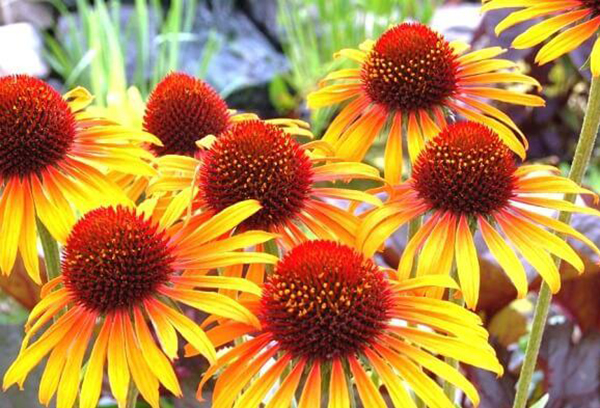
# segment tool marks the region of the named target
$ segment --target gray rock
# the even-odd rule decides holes
[[[54,22],[51,5],[43,2],[28,0],[10,0],[8,1],[0,1],[0,25],[7,24],[11,24],[21,22],[27,22],[33,24],[36,28],[43,29],[49,28]]]
[[[469,43],[472,39],[475,31],[481,23],[482,17],[479,4],[464,4],[460,5],[448,5],[437,8],[429,25],[443,34],[449,41],[458,40]]]
[[[206,75],[206,80],[217,88],[220,92],[226,96],[240,89],[265,85],[269,83],[274,76],[285,71],[288,67],[286,58],[278,52],[269,40],[253,23],[245,14],[237,10],[230,9],[228,15],[220,15],[203,7],[199,7],[192,34],[197,40],[183,44],[182,53],[182,66],[184,71],[193,72],[197,71],[205,45],[211,32],[220,39],[221,47],[210,61]]]
[[[39,365],[28,377],[24,385],[24,390],[20,391],[16,385],[4,392],[0,392],[0,407],[5,408],[39,408],[43,407],[38,403],[37,393],[42,371]],[[0,354],[0,377],[3,377],[6,371],[18,354],[23,336],[23,329],[21,325],[4,324],[0,326],[0,349],[3,351]]]
[[[4,56],[0,61],[0,75],[19,74],[27,74],[35,76],[46,76],[49,71],[48,67],[42,58],[43,41],[40,35],[33,25],[29,23],[17,23],[3,26],[0,26],[0,55]]]

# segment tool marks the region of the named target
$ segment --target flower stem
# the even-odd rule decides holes
[[[517,386],[517,391],[513,408],[525,408],[528,398],[531,379],[535,369],[542,338],[551,302],[552,294],[550,288],[546,283],[542,283],[538,296],[534,314],[530,337],[528,342],[525,356]],[[600,123],[600,78],[592,78],[588,103],[579,139],[569,175],[570,179],[580,185],[586,171],[594,146]],[[559,220],[566,223],[570,222],[571,214],[563,211],[559,216]],[[574,202],[576,198],[575,194],[565,195],[565,200]],[[561,261],[557,258],[556,263],[559,268]]]
[[[409,243],[422,226],[423,222],[423,216],[419,216],[410,221],[408,225],[408,231],[407,244]],[[411,271],[410,278],[416,277],[417,266],[417,262],[418,258],[416,254],[413,262],[413,266]]]
[[[37,226],[44,254],[44,258],[46,267],[46,272],[48,280],[49,281],[59,276],[61,271],[60,262],[60,255],[58,245],[55,239],[51,235],[43,223],[37,218]]]
[[[126,404],[125,408],[134,408],[136,407],[137,399],[139,392],[137,388],[133,383],[133,381],[131,381],[129,385],[129,387]]]

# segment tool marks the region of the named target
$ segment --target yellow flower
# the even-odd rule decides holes
[[[93,98],[85,89],[78,88],[68,93],[63,97],[43,81],[24,75],[0,77],[0,235],[2,239],[0,246],[0,270],[5,274],[11,273],[18,251],[22,256],[29,275],[39,284],[40,280],[36,240],[37,235],[36,216],[58,242],[64,242],[75,220],[75,210],[86,211],[102,203],[124,203],[128,200],[118,186],[107,178],[103,171],[109,169],[118,170],[124,173],[142,175],[153,175],[157,172],[146,162],[153,157],[134,142],[161,143],[154,136],[140,131],[132,131],[108,120],[91,115],[85,110]]]
[[[564,259],[582,273],[584,266],[583,261],[565,241],[543,228],[548,228],[580,240],[600,254],[599,250],[590,240],[568,225],[545,215],[540,214],[539,209],[547,209],[600,215],[597,210],[572,204],[562,198],[562,193],[581,194],[594,194],[570,180],[556,175],[559,171],[554,167],[542,165],[516,166],[513,155],[492,130],[480,124],[469,122],[460,122],[449,126],[428,143],[415,162],[411,179],[396,188],[389,201],[365,217],[357,239],[359,248],[369,255],[375,252],[385,239],[404,224],[422,215],[429,215],[428,219],[409,242],[402,255],[398,271],[404,278],[410,275],[415,255],[420,251],[417,276],[432,274],[448,275],[455,259],[461,286],[467,306],[473,308],[477,305],[480,285],[479,264],[472,231],[477,225],[488,248],[515,286],[520,298],[527,294],[527,281],[524,269],[514,250],[507,241],[537,270],[555,294],[560,288],[560,274],[551,255]]]
[[[249,310],[226,296],[216,293],[213,289],[226,288],[259,295],[260,288],[246,280],[208,275],[209,270],[239,264],[273,263],[278,260],[273,255],[251,252],[238,252],[239,249],[269,241],[273,235],[259,231],[249,231],[232,238],[220,238],[238,224],[259,211],[261,205],[251,200],[236,204],[210,217],[191,218],[184,223],[174,223],[185,208],[178,201],[172,201],[167,212],[158,220],[153,215],[153,199],[141,204],[137,209],[122,207],[101,207],[88,213],[73,227],[63,251],[62,275],[44,285],[41,302],[33,309],[26,324],[26,335],[19,355],[4,376],[4,390],[16,383],[22,386],[28,374],[46,355],[50,354],[40,383],[39,396],[41,403],[48,405],[56,393],[58,408],[71,408],[79,392],[81,408],[97,407],[105,366],[112,393],[120,406],[124,406],[130,381],[134,383],[143,398],[154,408],[159,407],[159,383],[177,396],[181,396],[181,390],[170,361],[177,357],[177,331],[212,363],[216,360],[215,349],[202,329],[175,307],[178,303],[252,326],[259,326],[258,320]],[[83,372],[82,365],[90,342],[93,346]],[[29,343],[53,318],[55,319],[34,342]],[[158,339],[157,345],[146,320],[151,322]]]
[[[540,86],[536,80],[519,72],[514,62],[495,58],[505,51],[497,46],[464,54],[467,45],[447,42],[441,35],[424,25],[416,23],[403,23],[388,30],[375,42],[369,41],[360,46],[361,50],[345,49],[338,52],[337,57],[347,58],[360,64],[359,68],[342,69],[328,75],[323,82],[335,81],[335,84],[327,85],[307,97],[310,108],[318,108],[347,102],[324,135],[323,139],[333,145],[337,156],[354,161],[361,161],[377,136],[389,127],[389,133],[385,153],[385,177],[391,184],[398,184],[402,174],[402,142],[405,131],[408,142],[409,155],[412,161],[418,156],[426,140],[434,136],[446,123],[446,117],[450,112],[487,125],[495,130],[510,148],[523,158],[528,142],[519,129],[507,115],[485,102],[488,99],[527,106],[543,106],[544,102],[541,98],[514,90],[495,88],[491,84],[508,83]]]
[[[515,48],[520,49],[531,48],[551,38],[539,51],[536,56],[536,62],[541,65],[548,63],[575,49],[598,32],[600,25],[600,4],[594,0],[570,0],[566,1],[546,0],[531,1],[527,0],[483,0],[483,11],[511,8],[520,9],[511,13],[496,26],[496,34],[500,35],[503,31],[515,25],[542,17],[547,19],[537,23],[516,37],[511,45]],[[592,76],[597,77],[600,73],[600,42],[596,39],[590,57]]]
[[[274,273],[267,278],[260,300],[252,305],[263,327],[259,330],[239,322],[226,322],[206,332],[217,347],[245,335],[245,341],[224,353],[202,378],[197,395],[201,399],[202,387],[215,373],[219,372],[212,395],[212,408],[258,407],[278,380],[283,379],[267,404],[267,408],[289,407],[297,389],[302,388],[298,408],[318,407],[321,396],[323,380],[329,384],[329,407],[351,407],[354,384],[364,407],[383,408],[387,406],[379,388],[371,379],[374,372],[385,387],[394,407],[416,407],[405,386],[411,388],[429,407],[454,407],[429,372],[457,386],[476,406],[480,400],[476,389],[460,372],[439,358],[445,356],[501,374],[503,370],[487,340],[488,334],[475,314],[449,302],[424,296],[422,290],[430,287],[455,288],[456,284],[448,276],[432,276],[400,280],[389,276],[372,261],[352,247],[330,241],[308,241],[294,248],[276,265]],[[194,354],[193,346],[188,346],[188,355]]]

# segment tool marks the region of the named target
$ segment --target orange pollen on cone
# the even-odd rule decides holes
[[[389,322],[393,301],[391,288],[384,274],[377,265],[352,248],[330,241],[309,241],[292,249],[278,264],[266,283],[261,301],[260,319],[264,330],[271,333],[282,349],[292,353],[296,357],[325,360],[340,356],[347,356],[358,352],[375,340],[384,330]]]
[[[458,64],[456,55],[446,40],[439,34],[422,24],[416,23],[403,23],[388,30],[377,40],[362,66],[361,73],[364,90],[374,102],[381,104],[390,109],[408,112],[431,108],[443,104],[445,100],[455,94],[457,87],[457,74]]]
[[[59,93],[43,81],[27,75],[15,75],[0,77],[0,179],[17,176],[22,177],[32,174],[39,174],[48,167],[54,165],[66,156],[70,149],[76,133],[76,124],[74,116],[69,106]]]
[[[169,277],[173,271],[171,249],[164,231],[159,231],[157,225],[135,213],[135,209],[103,207],[89,212],[77,222],[68,238],[63,254],[62,269],[64,282],[75,301],[91,310],[102,313],[118,310],[125,310],[132,305],[138,305],[144,300],[156,294],[157,288],[168,281]]]
[[[492,130],[480,124],[472,122],[459,122],[446,127],[440,134],[430,141],[418,157],[413,168],[412,183],[419,196],[436,209],[450,211],[456,214],[485,215],[504,207],[514,194],[516,165],[514,155]]]

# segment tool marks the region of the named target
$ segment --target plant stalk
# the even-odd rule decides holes
[[[139,392],[137,388],[134,384],[132,380],[129,385],[129,387],[126,404],[125,408],[135,408],[136,406],[137,400],[139,393]]]
[[[60,275],[61,268],[60,263],[60,254],[57,242],[56,241],[49,232],[43,223],[37,218],[37,226],[44,254],[44,258],[46,267],[46,272],[48,281],[52,280]]]
[[[525,408],[528,400],[529,389],[533,373],[534,373],[545,326],[551,302],[552,294],[548,285],[544,281],[540,289],[535,309],[530,337],[528,342],[524,360],[517,385],[517,390],[513,408]],[[589,97],[583,124],[570,171],[569,178],[580,185],[587,169],[594,146],[600,123],[600,78],[593,78],[590,87]],[[567,212],[561,212],[558,219],[566,223],[570,222],[571,214]],[[574,202],[578,195],[570,194],[565,196],[565,200]],[[562,260],[556,258],[556,264],[559,269]]]

